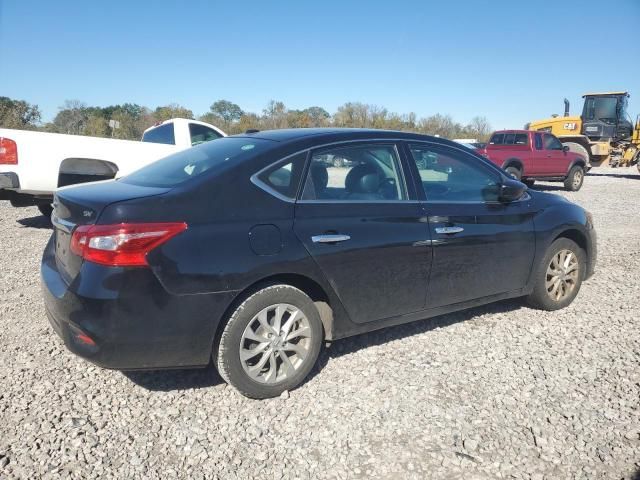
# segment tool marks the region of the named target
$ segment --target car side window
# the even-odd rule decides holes
[[[490,145],[500,145],[504,144],[505,134],[503,133],[494,133],[491,138],[489,142]]]
[[[219,133],[212,129],[206,126],[198,124],[189,123],[189,129],[191,141],[192,146],[207,142],[222,137]]]
[[[515,134],[515,139],[514,144],[517,145],[528,145],[529,140],[528,139],[528,134],[524,133],[520,133],[522,134]]]
[[[538,133],[535,133],[534,139],[535,143],[535,149],[537,150],[541,150],[543,149],[542,134]]]
[[[261,188],[277,197],[287,200],[295,200],[306,160],[307,152],[302,152],[279,162],[261,171],[257,176],[257,183]]]
[[[407,196],[404,182],[402,178],[397,150],[394,144],[359,144],[313,151],[301,200],[310,201],[394,201],[405,200]]]
[[[554,136],[549,134],[545,134],[544,137],[544,146],[546,150],[562,150],[563,147],[561,142]]]
[[[410,151],[419,173],[420,179],[427,201],[432,202],[498,202],[500,178],[493,172],[472,156],[452,148],[427,144],[410,144]]]

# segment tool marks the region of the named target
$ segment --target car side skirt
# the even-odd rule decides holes
[[[423,320],[488,304],[498,301],[525,296],[531,292],[531,287],[484,297],[454,304],[437,307],[399,316],[392,317],[378,321],[360,324],[349,322],[342,322],[335,324],[332,339],[336,340],[389,327],[413,322]]]

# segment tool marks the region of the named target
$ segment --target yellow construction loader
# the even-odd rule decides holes
[[[581,154],[587,158],[593,166],[608,165],[613,167],[637,165],[640,172],[640,115],[636,116],[635,124],[627,113],[629,92],[608,92],[604,93],[590,93],[583,95],[584,101],[582,116],[569,116],[569,101],[565,99],[565,109],[563,117],[555,115],[547,119],[534,121],[527,125],[526,129],[550,132],[560,139],[562,143],[568,146],[569,150]]]

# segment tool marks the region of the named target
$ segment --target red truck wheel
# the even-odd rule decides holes
[[[512,166],[510,166],[505,169],[506,173],[517,180],[520,180],[522,174],[519,168]]]
[[[564,182],[565,189],[569,191],[576,191],[580,190],[584,180],[584,169],[580,166],[573,166],[570,171]]]

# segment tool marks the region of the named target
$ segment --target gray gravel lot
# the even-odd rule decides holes
[[[305,385],[284,397],[263,401],[250,401],[222,383],[213,369],[122,374],[97,368],[67,352],[48,324],[41,304],[38,272],[41,252],[50,234],[50,225],[34,208],[15,209],[0,201],[0,478],[405,478],[607,478],[640,479],[640,175],[634,169],[595,169],[579,193],[566,193],[555,183],[538,187],[567,197],[593,212],[599,236],[599,260],[596,276],[586,283],[573,306],[555,313],[534,311],[513,300],[336,342],[321,354],[319,368]]]

